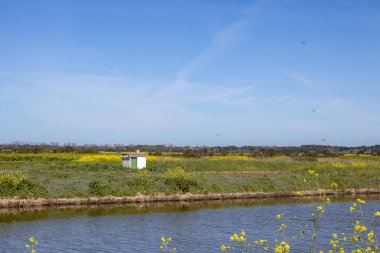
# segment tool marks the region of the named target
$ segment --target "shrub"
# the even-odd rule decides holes
[[[150,175],[148,171],[149,170],[144,169],[137,172],[137,176],[131,183],[133,187],[136,191],[146,193],[144,194],[152,193],[153,189],[157,189],[155,187],[155,182],[153,178]]]
[[[165,173],[165,183],[175,187],[175,188],[183,193],[185,193],[189,192],[191,188],[195,188],[199,186],[199,185],[195,178],[191,173],[187,172],[182,168],[180,167],[176,167],[175,169],[169,170]]]
[[[106,186],[102,185],[99,181],[94,180],[89,183],[88,188],[89,194],[92,196],[105,196],[107,194],[107,190]]]
[[[21,197],[42,196],[46,196],[47,192],[45,188],[34,183],[29,180],[26,175],[20,172],[10,172],[6,173],[0,174],[0,197],[13,197],[17,196]]]

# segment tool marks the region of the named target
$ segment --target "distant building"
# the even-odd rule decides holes
[[[141,169],[146,168],[146,156],[145,154],[141,154],[138,152],[134,154],[122,154],[122,166],[126,168]]]

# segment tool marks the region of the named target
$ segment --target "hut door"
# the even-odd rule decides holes
[[[131,168],[137,168],[137,158],[136,157],[132,157],[131,160]]]

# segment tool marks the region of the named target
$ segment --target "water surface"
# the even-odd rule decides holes
[[[277,220],[275,215],[282,213],[289,217],[297,216],[303,223],[307,222],[314,207],[312,203],[316,200],[294,199],[273,199],[269,200],[221,201],[183,203],[136,204],[132,205],[102,206],[93,206],[77,209],[70,208],[28,209],[0,210],[0,244],[1,252],[25,252],[24,246],[29,236],[33,235],[39,240],[38,252],[134,252],[159,252],[160,240],[162,235],[173,237],[172,245],[178,248],[178,252],[219,252],[220,245],[228,243],[232,232],[238,232],[244,229],[251,240],[281,238],[276,230],[282,222]],[[320,245],[326,249],[332,233],[337,232],[350,232],[350,219],[354,218],[348,211],[353,199],[347,198],[333,201],[327,210],[323,218],[319,235]],[[304,241],[300,239],[299,234],[294,225],[288,224],[288,236],[294,235],[298,238],[294,240],[289,239],[293,252],[306,252]],[[380,209],[380,196],[366,197],[365,211],[369,216]],[[380,234],[380,219],[373,224],[375,231]]]

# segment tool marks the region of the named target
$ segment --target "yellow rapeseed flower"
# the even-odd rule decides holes
[[[283,247],[281,245],[277,245],[275,248],[275,252],[278,253],[282,253],[283,251]]]
[[[359,198],[358,197],[357,202],[358,202],[362,204],[365,204],[366,202],[366,201]]]
[[[340,162],[337,162],[333,164],[333,167],[339,169],[343,168],[346,166],[344,164]]]
[[[235,232],[230,238],[231,241],[239,241],[239,237]]]
[[[316,208],[318,212],[324,212],[324,209],[322,205],[318,205],[320,206],[316,206],[318,207]]]
[[[367,167],[367,163],[363,162],[354,162],[350,164],[355,168],[357,168],[362,169]]]
[[[278,230],[278,232],[279,232],[286,228],[286,224],[281,224],[281,225]]]
[[[354,227],[355,231],[363,232],[367,230],[367,227],[365,226],[357,225]]]
[[[375,241],[373,239],[374,235],[374,231],[370,231],[367,235],[368,241],[370,241],[372,244],[372,241]]]

